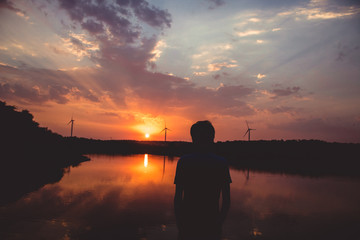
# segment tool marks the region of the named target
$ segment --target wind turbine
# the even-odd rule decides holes
[[[251,129],[249,126],[247,120],[246,122],[247,126],[247,130],[244,135],[244,137],[247,133],[248,135],[248,141],[250,141],[250,135],[252,130],[257,130],[255,129]]]
[[[73,117],[72,115],[70,122],[69,120],[68,125],[71,123],[71,138],[73,135],[73,127],[75,119],[74,121]]]
[[[165,123],[165,127],[160,133],[164,131],[165,133],[165,143],[166,141],[167,133],[168,129],[170,132],[171,130],[166,127],[166,121]]]
[[[163,158],[164,156],[163,163],[163,167],[162,180],[163,180],[165,172],[165,164],[166,160],[165,162],[166,159],[164,154]]]

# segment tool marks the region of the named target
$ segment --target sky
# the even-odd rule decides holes
[[[216,130],[215,141],[246,140],[247,121],[250,127],[252,140],[315,139],[333,142],[360,142],[360,1],[342,0],[194,0],[108,0],[50,1],[42,0],[22,1],[0,0],[0,99],[18,108],[29,110],[40,125],[64,136],[70,136],[69,120],[74,119],[74,136],[101,139],[163,140],[165,124],[171,131],[167,131],[167,141],[191,141],[189,130],[192,124],[200,120],[211,120]]]

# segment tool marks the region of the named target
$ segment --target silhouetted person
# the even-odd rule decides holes
[[[176,188],[174,203],[176,219],[179,232],[179,239],[184,240],[194,239],[199,240],[216,240],[221,239],[222,225],[225,219],[230,206],[230,187],[231,179],[228,166],[226,160],[223,158],[211,153],[214,146],[214,141],[215,131],[212,125],[209,121],[199,121],[191,127],[191,135],[195,150],[193,154],[186,155],[180,158],[177,165],[175,180]],[[222,195],[222,207],[219,206],[220,194]]]

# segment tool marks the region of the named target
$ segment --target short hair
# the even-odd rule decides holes
[[[214,141],[215,134],[215,130],[213,126],[210,121],[206,120],[204,121],[199,121],[192,125],[190,132],[192,139],[193,143],[213,143]]]

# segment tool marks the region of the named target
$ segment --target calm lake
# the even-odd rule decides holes
[[[173,210],[173,199],[175,187],[173,181],[178,158],[171,158],[160,156],[143,154],[126,156],[90,155],[91,161],[82,163],[79,167],[69,168],[60,182],[46,185],[37,191],[28,194],[16,202],[0,207],[0,239],[100,239],[177,240],[177,232]],[[360,239],[360,180],[347,178],[314,178],[247,171],[231,169],[230,173],[233,181],[231,185],[231,208],[223,229],[223,239],[337,239]]]

